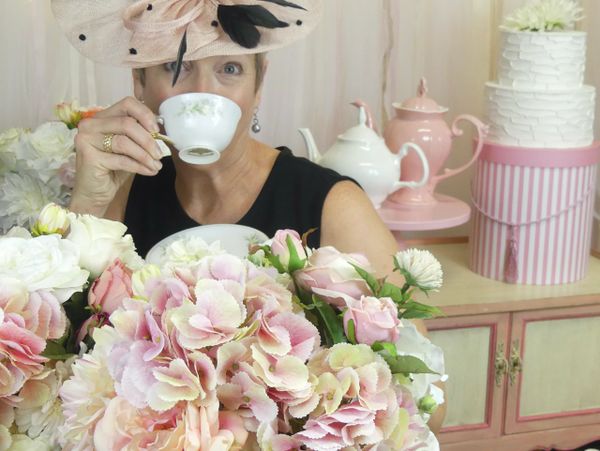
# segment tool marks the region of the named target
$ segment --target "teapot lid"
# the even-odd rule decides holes
[[[381,140],[381,137],[370,127],[367,125],[371,122],[369,119],[369,115],[365,108],[362,104],[355,104],[359,110],[359,124],[350,128],[337,138],[349,141],[360,141],[369,143],[377,140]]]
[[[406,100],[401,103],[393,103],[393,108],[415,112],[434,113],[443,113],[449,110],[448,108],[440,106],[435,100],[427,96],[428,89],[427,88],[427,83],[425,78],[421,78],[417,91],[417,96]]]

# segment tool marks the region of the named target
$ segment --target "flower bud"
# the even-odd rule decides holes
[[[54,203],[50,203],[43,208],[37,220],[32,229],[33,236],[48,235],[55,234],[64,235],[69,227],[68,210]]]

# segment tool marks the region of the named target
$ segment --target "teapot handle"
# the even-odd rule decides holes
[[[423,175],[420,181],[400,181],[396,180],[393,187],[394,191],[405,187],[412,188],[417,188],[426,185],[428,182],[430,174],[429,164],[426,156],[422,149],[416,144],[412,142],[406,142],[401,147],[397,155],[399,168],[400,166],[399,161],[407,155],[409,150],[412,150],[416,152],[423,166]]]
[[[476,127],[478,135],[477,140],[478,144],[471,159],[467,163],[460,167],[455,169],[445,168],[444,173],[440,175],[436,175],[431,178],[431,182],[432,186],[436,186],[440,181],[455,175],[465,170],[477,160],[483,147],[485,137],[486,137],[489,127],[477,118],[471,115],[464,114],[456,117],[452,124],[452,137],[454,138],[463,135],[463,130],[458,127],[458,122],[463,120],[471,123]]]

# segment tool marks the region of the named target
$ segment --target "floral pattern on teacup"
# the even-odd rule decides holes
[[[178,114],[178,116],[200,115],[205,116],[211,117],[221,115],[221,109],[219,104],[213,100],[209,99],[200,100],[183,104],[181,109]]]

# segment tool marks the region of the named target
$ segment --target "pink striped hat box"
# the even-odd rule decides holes
[[[597,164],[600,160],[600,141],[588,147],[569,149],[548,149],[513,147],[486,143],[477,164],[472,190],[474,209],[470,247],[470,266],[473,271],[485,277],[509,283],[543,285],[571,283],[581,279],[586,275],[590,253],[594,203],[596,187]]]

